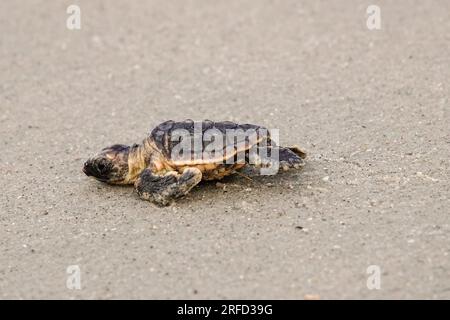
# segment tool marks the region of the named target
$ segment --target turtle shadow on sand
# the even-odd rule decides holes
[[[259,174],[258,170],[251,167],[246,167],[220,180],[203,181],[193,188],[189,194],[182,198],[178,199],[174,204],[180,207],[195,205],[204,205],[203,201],[206,199],[226,200],[230,198],[242,199],[242,192],[247,191],[258,194],[261,198],[274,198],[279,197],[280,193],[298,195],[299,192],[306,192],[307,187],[311,185],[311,180],[320,181],[318,173],[315,173],[313,166],[307,164],[300,170],[290,170],[273,175],[263,175]]]

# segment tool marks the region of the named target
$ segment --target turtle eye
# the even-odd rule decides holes
[[[98,171],[103,174],[105,171],[106,167],[104,163],[99,163],[97,166]]]

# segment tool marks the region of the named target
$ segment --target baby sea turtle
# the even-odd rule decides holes
[[[262,169],[277,169],[272,174],[276,173],[278,169],[301,168],[304,164],[305,153],[297,147],[278,147],[266,128],[250,124],[237,124],[229,121],[215,122],[207,120],[198,122],[188,120],[181,122],[177,122],[170,120],[158,125],[140,145],[136,144],[132,146],[116,145],[103,149],[100,154],[90,159],[84,164],[83,173],[105,183],[127,185],[133,183],[140,197],[162,206],[170,204],[173,199],[184,196],[196,185],[202,180],[217,180],[229,175],[247,165]]]

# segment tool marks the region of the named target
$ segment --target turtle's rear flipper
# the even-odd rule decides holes
[[[302,159],[306,158],[306,153],[299,148],[295,146],[291,147],[281,147],[273,146],[275,147],[268,146],[270,147],[260,147],[256,150],[252,149],[246,156],[246,160],[247,164],[257,167],[257,168],[264,167],[280,168],[285,171],[291,168],[299,168],[305,165],[305,161]]]
[[[282,147],[279,149],[288,149],[292,152],[294,153],[301,158],[304,159],[306,158],[307,154],[297,146],[293,146],[291,147]]]
[[[306,158],[306,153],[302,151],[302,150],[295,146],[293,147],[279,147],[279,163],[281,168],[285,171],[286,171],[290,168],[299,168],[304,166],[306,162],[302,159]]]

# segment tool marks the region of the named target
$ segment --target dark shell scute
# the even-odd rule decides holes
[[[173,127],[174,123],[174,121],[170,120],[165,122],[164,122],[157,126],[158,130],[165,131],[169,130]]]
[[[175,122],[170,120],[160,124],[151,132],[151,137],[155,143],[157,148],[169,159],[173,149],[180,141],[180,136],[187,134],[197,139],[194,134],[200,131],[202,135],[201,140],[207,131],[212,129],[223,134],[224,136],[223,146],[225,148],[227,144],[235,144],[242,140],[242,137],[239,137],[228,139],[226,135],[228,130],[238,130],[248,132],[248,130],[257,131],[265,128],[257,125],[249,124],[243,124],[241,125],[230,121],[216,122],[207,120],[196,122],[190,119],[180,122]],[[209,143],[204,141],[200,145],[203,150]],[[247,145],[249,144],[248,137],[243,138]],[[267,131],[262,133],[270,139]],[[196,146],[194,142],[192,146]]]
[[[239,125],[233,122],[227,121],[223,121],[225,122],[215,122],[213,127],[219,130],[223,133],[226,133],[226,130],[229,130],[236,129],[238,126]]]

